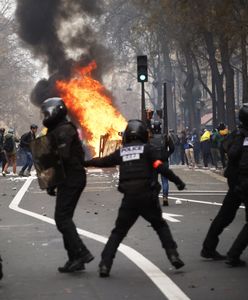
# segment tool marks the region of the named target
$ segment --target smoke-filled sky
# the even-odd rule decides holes
[[[98,66],[95,77],[100,80],[102,75],[110,66],[112,59],[109,53],[97,40],[95,30],[91,27],[100,19],[102,12],[98,0],[17,0],[16,18],[18,25],[18,33],[27,48],[31,51],[34,56],[47,64],[49,76],[49,80],[43,79],[38,82],[32,93],[31,99],[34,104],[39,105],[48,97],[57,96],[54,86],[56,80],[66,78],[70,76],[73,66],[77,65],[82,66],[86,65],[95,58]]]

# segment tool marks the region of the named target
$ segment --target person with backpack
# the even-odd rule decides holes
[[[19,173],[19,176],[30,176],[31,169],[33,165],[32,153],[31,152],[30,145],[31,141],[35,139],[36,138],[36,134],[38,127],[37,125],[33,124],[30,127],[30,131],[26,133],[25,133],[21,136],[20,143],[19,147],[22,155],[24,158],[24,164]],[[26,174],[24,173],[27,168],[27,172]]]
[[[16,142],[20,142],[19,141],[15,136],[14,133],[14,129],[10,128],[8,131],[8,132],[4,138],[4,141],[3,148],[6,154],[7,162],[4,167],[3,173],[2,171],[3,176],[6,176],[7,170],[10,164],[13,168],[13,175],[16,176],[17,176],[16,169],[16,157],[17,153]]]

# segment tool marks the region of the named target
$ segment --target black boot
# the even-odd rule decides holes
[[[169,206],[168,197],[167,196],[163,196],[163,206]]]
[[[201,251],[200,255],[204,258],[211,259],[217,261],[223,260],[226,259],[226,256],[221,254],[217,251],[216,250],[210,251],[203,248]]]
[[[88,263],[92,261],[94,258],[94,257],[88,250],[86,251],[85,251],[79,254],[79,255],[84,263]]]
[[[107,264],[107,263],[102,260],[99,265],[99,276],[102,277],[109,277],[110,272],[112,264],[112,263]]]
[[[105,246],[103,251],[102,252],[101,257],[102,255],[102,259],[99,265],[99,276],[102,277],[108,277],[112,266],[115,255],[119,245],[121,242],[123,238],[124,237],[117,234],[113,233],[112,233],[109,238],[108,241]]]
[[[83,263],[82,258],[77,258],[79,259],[68,260],[63,267],[59,267],[58,270],[61,273],[71,273],[77,271],[81,271],[85,269],[84,262]]]
[[[242,260],[238,257],[232,257],[228,255],[227,258],[226,264],[230,266],[231,267],[242,267],[246,266],[246,262]]]
[[[178,269],[184,266],[184,262],[179,258],[179,255],[177,251],[175,250],[177,249],[167,249],[166,252],[168,258],[172,265],[177,269]]]

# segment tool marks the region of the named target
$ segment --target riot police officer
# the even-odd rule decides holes
[[[66,119],[67,111],[66,106],[61,98],[49,98],[42,103],[41,110],[44,117],[43,121],[43,125],[49,129],[47,135],[53,144],[53,151],[58,152],[64,172],[64,178],[55,186],[48,186],[47,191],[49,195],[56,196],[55,215],[56,228],[62,233],[64,245],[68,255],[68,260],[63,267],[59,267],[57,271],[64,273],[72,272],[84,269],[84,263],[89,263],[94,257],[86,247],[78,234],[74,223],[72,219],[77,204],[81,194],[86,184],[86,174],[83,166],[84,158],[84,154],[81,143],[79,139],[76,127]]]
[[[237,211],[242,202],[245,204],[246,210],[246,222],[248,219],[248,196],[247,198],[248,183],[247,179],[248,173],[248,104],[244,104],[239,113],[239,119],[241,123],[239,129],[231,133],[223,143],[228,159],[227,167],[224,174],[227,178],[229,189],[225,197],[222,205],[217,215],[213,221],[209,229],[206,237],[203,243],[203,248],[200,255],[205,258],[210,258],[214,260],[221,260],[226,259],[226,256],[222,255],[216,250],[219,240],[219,236],[222,232],[234,219]],[[227,264],[234,267],[245,265],[244,261],[240,260],[240,255],[247,245],[248,241],[248,225],[247,222],[227,254]]]
[[[174,152],[175,148],[174,144],[170,136],[171,135],[166,135],[161,133],[161,122],[159,121],[154,121],[152,125],[151,126],[152,135],[150,139],[150,143],[153,145],[155,150],[160,157],[160,158],[169,168],[169,159],[170,155]],[[163,206],[168,206],[169,204],[168,199],[169,187],[169,183],[167,177],[161,174],[162,189],[163,195]]]
[[[119,211],[115,226],[102,253],[102,258],[99,267],[99,273],[100,277],[108,277],[110,272],[115,255],[119,245],[139,216],[141,216],[149,222],[157,233],[166,252],[168,258],[173,266],[178,269],[184,266],[183,262],[179,257],[176,243],[173,238],[168,225],[162,217],[162,212],[159,204],[158,195],[161,187],[158,181],[158,172],[167,176],[169,180],[173,181],[181,191],[186,186],[177,176],[162,163],[162,161],[157,159],[153,146],[148,143],[148,132],[145,124],[139,120],[130,120],[123,134],[123,147],[103,158],[95,158],[86,162],[86,166],[107,167],[118,165],[120,166],[120,173],[118,190],[124,195]]]
[[[233,155],[240,156],[239,165],[239,169],[237,186],[235,187],[235,191],[239,196],[239,197],[245,206],[246,220],[245,224],[238,235],[233,244],[227,253],[227,264],[234,266],[242,266],[246,264],[245,261],[241,260],[240,257],[243,251],[248,245],[248,104],[244,104],[242,108],[240,109],[239,114],[239,119],[241,123],[240,131],[239,135],[237,139],[237,144],[233,150],[232,148],[228,151],[234,151]]]

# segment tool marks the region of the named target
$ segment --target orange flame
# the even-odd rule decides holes
[[[64,101],[70,113],[78,122],[82,128],[88,143],[94,150],[94,155],[99,152],[100,140],[101,135],[109,134],[109,139],[114,140],[120,139],[118,132],[123,131],[125,128],[127,123],[125,119],[117,109],[113,107],[111,99],[106,94],[106,90],[100,82],[92,78],[91,75],[92,71],[97,68],[95,60],[87,66],[80,69],[76,70],[74,78],[67,81],[56,81],[56,87]]]

